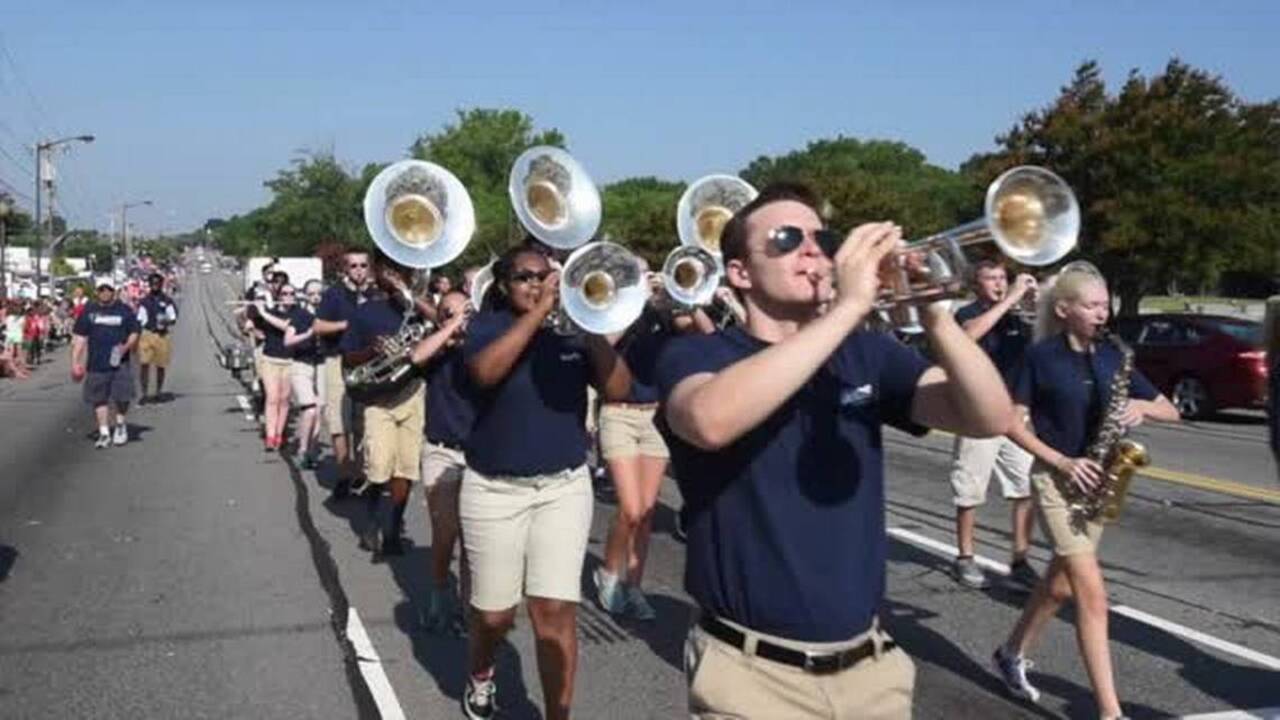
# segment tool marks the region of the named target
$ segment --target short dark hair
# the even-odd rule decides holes
[[[164,276],[157,272],[149,275],[148,280],[149,283],[153,283],[157,282],[164,283]]]
[[[979,275],[983,270],[994,269],[1002,269],[1008,276],[1008,269],[1003,258],[997,257],[987,257],[979,260],[972,265],[971,278],[972,282],[976,283]]]
[[[269,282],[285,284],[289,284],[290,280],[288,273],[284,271],[276,271],[272,273]]]
[[[749,218],[756,210],[773,203],[785,201],[797,202],[811,209],[821,218],[820,201],[817,195],[806,185],[796,182],[776,182],[768,185],[751,201],[738,210],[725,225],[722,232],[720,245],[722,258],[725,262],[734,259],[740,259],[746,255],[748,234],[747,225]]]

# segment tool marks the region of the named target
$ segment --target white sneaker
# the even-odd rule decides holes
[[[496,684],[492,676],[486,680],[480,680],[473,676],[468,678],[462,701],[462,706],[466,717],[470,720],[489,720],[497,715],[496,692]]]
[[[597,591],[598,601],[602,609],[611,614],[616,615],[623,614],[627,609],[627,599],[618,577],[610,573],[600,566],[593,573],[593,578]]]
[[[1012,656],[1008,655],[1003,647],[998,647],[993,655],[993,662],[1000,676],[1011,693],[1017,697],[1026,699],[1034,703],[1038,701],[1040,694],[1039,690],[1032,685],[1027,678],[1027,671],[1033,667],[1033,663],[1022,655]]]
[[[111,447],[111,437],[109,433],[104,433],[98,435],[94,445],[96,449],[105,449]]]
[[[126,444],[129,439],[127,425],[122,424],[118,424],[115,429],[112,440],[116,446],[122,446]]]

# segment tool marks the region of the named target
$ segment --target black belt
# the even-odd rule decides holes
[[[832,674],[851,667],[875,654],[874,639],[869,639],[858,645],[844,650],[827,653],[814,653],[781,646],[762,639],[757,639],[754,655],[801,669],[812,674]],[[744,650],[747,637],[745,633],[710,615],[702,615],[698,625],[710,635],[740,650]],[[891,639],[885,639],[880,653],[886,653],[896,648],[896,643]]]
[[[428,437],[427,440],[430,444],[452,450],[457,451],[463,451],[464,449],[463,444],[457,443],[434,440]]]

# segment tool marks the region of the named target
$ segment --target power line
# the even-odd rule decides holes
[[[7,63],[13,76],[23,88],[30,103],[30,107],[43,117],[47,124],[57,133],[61,134],[39,102],[31,87],[26,81],[7,45],[4,34],[0,32],[0,53]],[[47,134],[45,128],[41,127],[38,119],[33,118],[35,127],[40,134]]]

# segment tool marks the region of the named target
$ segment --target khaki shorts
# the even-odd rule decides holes
[[[419,477],[425,418],[422,383],[418,382],[397,397],[395,401],[366,405],[363,412],[364,426],[364,448],[365,470],[369,483],[382,484],[395,477],[416,481]]]
[[[607,460],[618,458],[641,456],[660,458],[669,458],[668,449],[654,422],[657,406],[617,404],[605,404],[601,410],[599,422],[599,438],[602,456]]]
[[[461,482],[466,467],[464,453],[460,450],[443,446],[426,441],[423,445],[421,467],[421,476],[424,486],[429,489],[439,484],[457,484]]]
[[[342,361],[340,356],[325,357],[322,373],[324,416],[330,435],[343,435],[352,429],[352,409],[351,402],[346,393],[342,372]]]
[[[263,355],[260,365],[261,378],[265,384],[269,382],[273,384],[281,382],[288,381],[293,361],[287,358],[277,358]]]
[[[290,378],[292,389],[292,396],[295,406],[305,409],[324,405],[324,385],[321,379],[320,366],[309,363],[294,361],[290,369]]]
[[[486,477],[467,467],[461,487],[459,509],[464,547],[472,572],[471,605],[483,611],[499,611],[516,607],[523,596],[579,602],[581,576],[593,512],[593,495],[588,471],[585,465],[551,474],[527,477]]]
[[[746,634],[748,649],[761,639],[800,651],[831,652],[857,646],[871,638],[878,652],[847,669],[829,674],[815,674],[745,652],[708,634],[695,623],[685,642],[685,667],[690,717],[708,719],[747,718],[908,720],[911,716],[916,665],[900,647],[881,653],[880,648],[890,637],[877,627],[847,641],[836,643],[800,643],[760,633],[729,623]]]
[[[1056,555],[1061,556],[1089,553],[1096,553],[1103,530],[1101,518],[1081,523],[1075,521],[1055,481],[1055,472],[1037,462],[1031,471],[1031,481],[1035,503],[1045,533],[1052,543]]]
[[[144,330],[141,335],[138,346],[140,364],[161,367],[168,367],[171,353],[171,344],[168,336]]]
[[[953,499],[956,506],[964,508],[980,506],[985,503],[990,476],[994,473],[1000,484],[1003,496],[1007,500],[1029,498],[1031,493],[1029,477],[1033,456],[1005,436],[978,439],[957,436],[953,448],[953,463],[950,479],[953,490]]]

